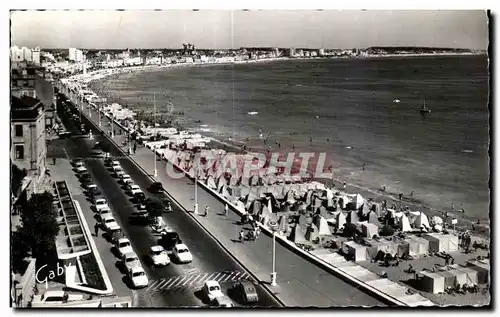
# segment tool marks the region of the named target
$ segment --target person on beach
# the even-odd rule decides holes
[[[383,185],[382,190],[384,193],[386,191],[386,187],[387,186]]]
[[[403,196],[403,193],[401,193],[397,196],[399,196],[399,200],[402,200]]]
[[[366,165],[364,162],[363,165],[362,170],[365,171]]]
[[[347,184],[346,186],[346,182],[343,182],[343,188],[345,191]]]
[[[451,206],[452,212],[454,210],[455,206],[453,202],[452,201]]]
[[[413,197],[414,191],[411,191],[410,196],[411,197]]]

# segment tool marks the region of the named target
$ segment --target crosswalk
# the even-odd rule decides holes
[[[225,272],[203,273],[195,273],[187,274],[175,277],[156,280],[146,288],[146,292],[150,292],[168,291],[181,288],[192,288],[201,287],[207,280],[214,280],[220,283],[229,282],[233,282],[252,279],[248,273],[239,271],[223,271]]]

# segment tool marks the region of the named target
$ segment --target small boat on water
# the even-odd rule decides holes
[[[426,106],[425,97],[422,96],[421,103],[420,113],[423,115],[430,114],[431,112],[431,110]]]
[[[252,111],[247,113],[250,115],[256,115],[259,113],[255,111]]]

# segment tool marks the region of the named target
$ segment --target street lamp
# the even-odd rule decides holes
[[[101,106],[102,105],[98,104],[98,125],[100,128],[102,124],[101,123]]]
[[[276,238],[275,239],[277,228],[278,230],[278,225],[276,221],[271,220],[268,223],[269,228],[272,230],[273,237],[272,248],[272,263],[271,282],[271,286],[276,286],[277,284],[276,277],[277,279],[276,266],[276,261],[275,250],[276,250],[275,246],[275,242]]]
[[[114,121],[114,110],[112,110],[111,113],[110,126],[111,124],[111,137],[114,138],[114,123],[113,125]]]
[[[197,214],[198,214],[198,202],[197,187],[198,189],[197,183],[198,169],[196,164],[195,173],[194,181],[195,183],[195,198],[194,213]]]
[[[153,96],[154,102],[154,109],[153,118],[154,123],[153,132],[154,136],[153,140],[156,141],[156,109],[155,96],[155,92]],[[155,179],[157,177],[157,173],[156,160],[157,160],[156,153],[156,145],[153,145],[153,150],[154,168],[153,175]]]

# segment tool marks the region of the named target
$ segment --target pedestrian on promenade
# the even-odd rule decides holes
[[[345,191],[347,184],[346,186],[346,182],[343,182],[343,188]]]
[[[414,191],[411,191],[410,196],[413,197]]]
[[[239,239],[240,243],[244,243],[245,234],[243,230],[242,229],[239,233]]]
[[[229,209],[227,204],[225,204],[224,213],[225,216],[227,216],[228,210]]]
[[[95,232],[95,236],[98,237],[99,228],[99,224],[97,222],[94,227]]]
[[[208,214],[208,212],[209,206],[206,206],[204,212],[204,216],[205,218]]]
[[[56,157],[54,157],[53,160],[53,165],[56,165]]]

